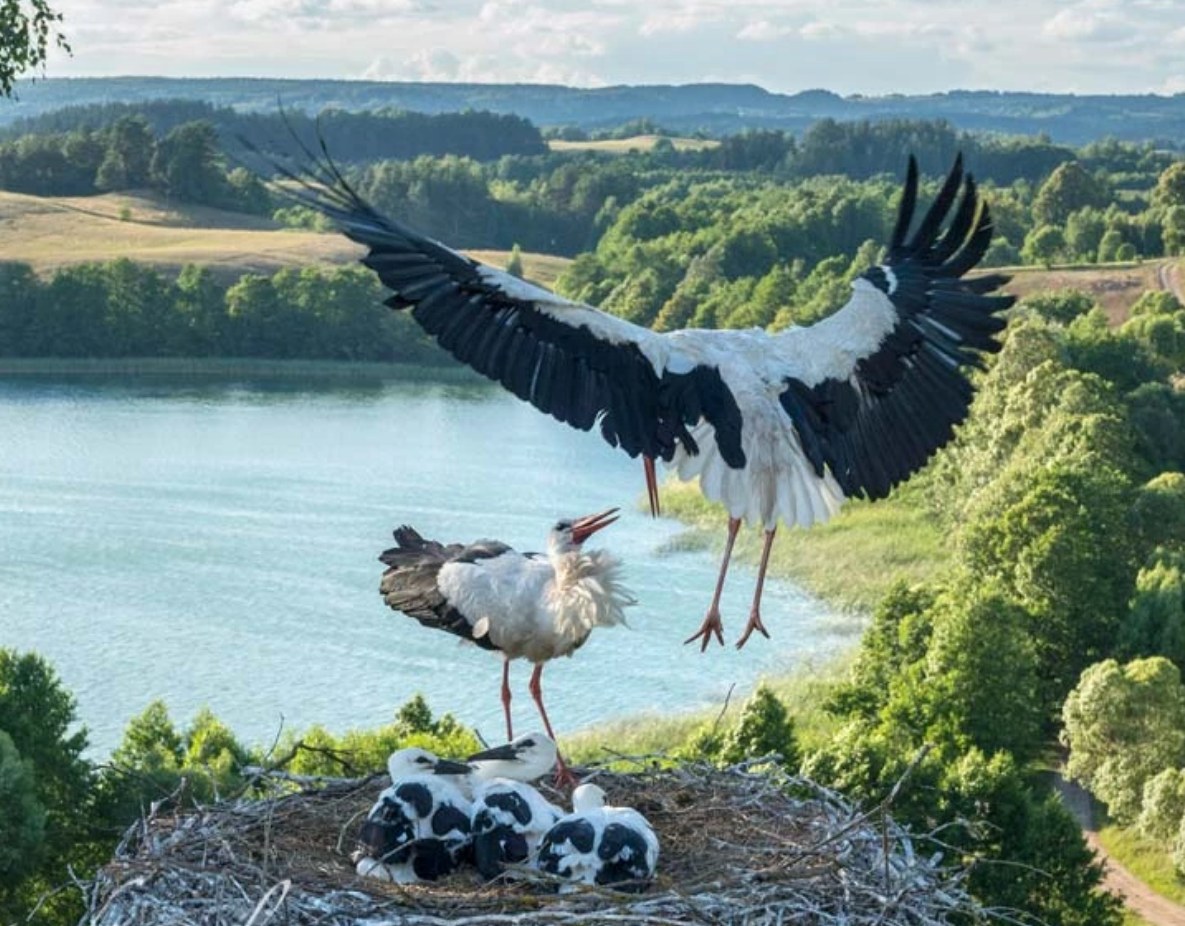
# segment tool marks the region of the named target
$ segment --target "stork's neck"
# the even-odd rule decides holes
[[[578,646],[595,626],[609,626],[625,623],[624,608],[635,603],[633,597],[620,583],[620,564],[607,551],[595,550],[586,553],[576,550],[563,553],[553,553],[550,557],[555,573],[555,578],[551,592],[551,609],[557,631]]]
[[[563,551],[553,550],[549,551],[549,558],[555,573],[555,583],[557,591],[562,593],[576,586],[589,572],[589,568],[593,559],[578,548]]]

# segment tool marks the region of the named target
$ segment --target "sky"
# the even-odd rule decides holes
[[[843,94],[927,93],[954,89],[991,89],[1089,93],[1185,93],[1185,0],[592,0],[55,0],[75,55],[51,59],[49,76],[137,75],[303,77],[449,81],[561,83],[578,86],[705,82],[753,83],[781,93],[822,87]]]

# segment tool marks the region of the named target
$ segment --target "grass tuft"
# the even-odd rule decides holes
[[[889,587],[900,578],[915,584],[932,578],[947,567],[951,554],[935,521],[922,502],[913,498],[907,485],[886,499],[873,503],[855,501],[847,503],[839,515],[827,523],[807,529],[780,530],[771,554],[770,574],[788,578],[840,610],[870,612]],[[710,545],[722,547],[726,517],[723,507],[703,498],[697,484],[669,481],[662,486],[663,512],[688,524],[690,530],[670,544],[679,549],[701,549]],[[744,529],[738,538],[736,555],[754,563],[760,555],[763,534],[757,529]]]
[[[1112,824],[1101,828],[1098,833],[1099,841],[1107,853],[1147,886],[1164,897],[1179,904],[1185,904],[1185,881],[1177,875],[1172,865],[1170,844],[1144,838],[1131,829],[1122,829]]]

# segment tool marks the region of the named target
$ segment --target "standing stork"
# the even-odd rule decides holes
[[[500,541],[482,540],[466,545],[446,545],[426,540],[408,525],[394,531],[396,545],[379,556],[386,567],[379,588],[387,605],[412,617],[424,625],[450,633],[504,656],[501,695],[509,741],[514,740],[510,706],[509,661],[522,657],[535,664],[528,687],[551,741],[556,739],[543,702],[541,679],[544,664],[557,656],[570,656],[583,644],[595,627],[625,624],[624,608],[635,602],[620,582],[620,563],[604,550],[583,551],[583,544],[591,535],[616,521],[616,508],[598,514],[557,522],[548,535],[547,554],[520,553]],[[521,745],[516,740],[505,747],[478,754],[469,760],[510,760]],[[573,779],[558,750],[555,755],[557,780],[570,783]]]
[[[812,325],[771,333],[761,329],[650,331],[469,258],[376,211],[360,197],[328,158],[316,159],[308,176],[287,175],[303,185],[295,197],[331,218],[345,235],[369,249],[363,261],[393,293],[385,304],[409,312],[448,352],[542,411],[583,431],[597,425],[606,441],[643,461],[652,511],[659,510],[654,462],[661,458],[685,480],[697,477],[704,496],[725,506],[729,516],[727,541],[713,598],[699,630],[684,642],[723,642],[719,602],[735,538],[742,520],[762,525],[765,540],[748,622],[736,645],[741,648],[755,630],[769,637],[760,615],[761,592],[777,523],[807,526],[828,520],[849,497],[880,498],[926,463],[965,417],[973,394],[964,369],[982,364],[981,353],[998,350],[1003,320],[997,316],[1014,298],[990,294],[1009,280],[1000,273],[966,279],[988,248],[994,227],[988,210],[959,156],[925,216],[914,226],[919,170],[911,155],[896,222],[883,262],[855,279],[851,299],[836,313]]]

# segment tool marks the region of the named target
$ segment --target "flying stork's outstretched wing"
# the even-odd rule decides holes
[[[803,358],[832,357],[832,367],[806,375],[788,365],[780,402],[795,424],[806,455],[820,477],[827,468],[847,496],[884,497],[892,487],[920,468],[967,414],[973,392],[964,368],[982,365],[981,353],[999,350],[997,335],[1006,324],[997,314],[1013,304],[1014,296],[988,296],[1009,280],[1001,274],[965,278],[987,251],[993,229],[989,207],[979,199],[973,178],[964,175],[960,155],[921,224],[910,234],[917,197],[918,169],[912,157],[885,264],[871,268],[855,281],[853,298],[837,313],[817,324],[785,333],[792,355]],[[962,187],[962,196],[943,233],[942,228]]]
[[[733,467],[744,463],[740,442],[740,411],[715,366],[696,366],[675,371],[667,368],[667,345],[661,336],[587,305],[567,300],[549,291],[467,257],[378,212],[365,202],[327,158],[316,162],[307,176],[287,175],[301,185],[296,198],[334,220],[344,234],[370,250],[362,260],[394,294],[386,302],[394,310],[408,309],[417,322],[455,357],[557,419],[585,431],[599,422],[605,440],[633,455],[670,461],[678,443],[692,455],[698,451],[688,429],[704,418],[715,427],[722,454]]]

